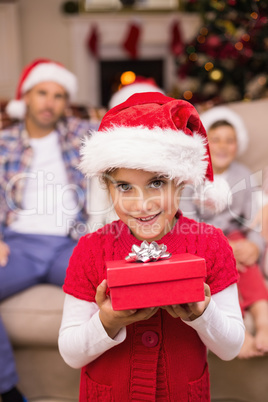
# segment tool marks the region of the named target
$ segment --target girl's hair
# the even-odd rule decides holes
[[[103,173],[102,174],[99,178],[101,184],[105,186],[106,189],[108,189],[109,185],[111,182],[111,174],[115,172],[117,169],[118,168],[114,168],[109,170],[108,170]]]
[[[231,123],[226,120],[222,119],[223,120],[219,120],[212,124],[207,131],[209,131],[209,130],[217,128],[221,126],[228,126],[234,128],[234,127]]]

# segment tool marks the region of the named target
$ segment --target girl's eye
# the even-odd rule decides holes
[[[164,182],[160,180],[157,180],[153,181],[150,185],[150,187],[157,189],[162,187],[164,183],[162,183]]]
[[[123,184],[118,184],[117,189],[118,187],[119,191],[124,192],[126,192],[132,189],[131,185],[130,184],[122,183]]]

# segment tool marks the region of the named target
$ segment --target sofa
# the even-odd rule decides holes
[[[52,285],[42,284],[33,287],[5,300],[0,303],[0,312],[14,347],[14,352],[19,375],[19,386],[30,402],[59,402],[68,401],[73,402],[78,401],[79,383],[80,372],[69,367],[65,364],[59,354],[57,346],[57,338],[60,325],[64,295],[62,289]],[[208,356],[210,369],[212,402],[263,402],[268,400],[268,384],[267,380],[268,366],[268,356],[246,360],[235,359],[230,362],[223,362],[210,352]],[[250,139],[248,151],[240,159],[255,172],[260,172],[260,185],[262,169],[268,164],[268,99],[263,99],[250,102],[240,102],[229,104],[230,108],[239,113],[248,127]],[[250,316],[246,316],[246,326],[254,332]]]
[[[268,401],[268,384],[267,380],[268,364],[268,356],[254,358],[246,360],[239,359],[237,358],[231,361],[223,361],[211,352],[209,350],[208,355],[208,361],[210,374],[211,388],[211,398],[212,402],[263,402]],[[254,333],[254,326],[250,314],[246,314],[244,320],[246,328],[252,333]]]
[[[78,401],[80,371],[71,368],[65,364],[58,351],[57,344],[58,333],[61,320],[64,297],[62,289],[56,286],[47,284],[40,284],[13,296],[0,303],[0,313],[13,345],[19,378],[19,388],[27,397],[28,401],[49,402],[64,402],[62,401],[74,402]]]

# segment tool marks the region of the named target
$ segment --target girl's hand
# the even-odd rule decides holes
[[[161,307],[164,309],[169,313],[172,317],[177,318],[179,317],[186,321],[192,321],[201,316],[207,307],[209,303],[211,298],[211,294],[209,285],[205,283],[204,284],[205,300],[203,301],[191,303],[168,306]]]
[[[8,261],[8,257],[10,253],[10,250],[8,245],[2,241],[0,239],[0,267],[4,267],[7,263]]]
[[[145,320],[149,319],[155,314],[159,307],[152,308],[148,308],[135,310],[128,310],[114,311],[111,302],[110,297],[106,295],[107,285],[107,280],[103,280],[97,288],[95,300],[100,310],[99,312],[99,316],[103,326],[109,337],[113,339],[117,335],[121,328],[138,321]]]

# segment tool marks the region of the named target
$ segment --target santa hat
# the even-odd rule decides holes
[[[239,115],[229,108],[225,106],[217,106],[219,107],[214,107],[200,115],[201,120],[207,132],[213,124],[219,121],[225,121],[229,123],[234,129],[236,133],[238,148],[238,155],[240,156],[247,148],[249,138],[248,137],[248,131],[242,119]]]
[[[206,133],[196,110],[190,103],[182,100],[176,100],[157,92],[133,94],[127,101],[115,107],[106,113],[97,132],[92,132],[84,141],[81,151],[80,169],[89,178],[117,168],[139,169],[162,174],[179,183],[183,181],[189,183],[193,183],[196,188],[208,181],[209,187],[213,188],[213,173]],[[211,201],[215,201],[215,210],[223,209],[224,201],[227,202],[226,187],[220,198],[218,193],[207,191],[203,192]]]
[[[109,109],[110,109],[116,106],[121,103],[125,102],[130,96],[136,93],[151,92],[157,92],[164,93],[157,85],[154,79],[152,78],[146,78],[141,76],[137,76],[139,77],[136,77],[135,81],[130,84],[124,86],[119,90],[113,94],[109,102]]]
[[[67,70],[62,64],[46,59],[38,59],[25,67],[22,72],[18,85],[16,93],[16,99],[11,101],[7,104],[6,111],[11,118],[20,119],[24,118],[26,111],[26,106],[22,96],[28,91],[36,85],[42,82],[49,81],[55,82],[65,88],[71,99],[73,98],[77,90],[77,80],[74,74]]]

